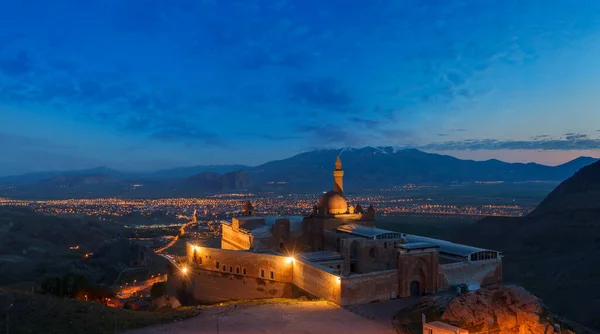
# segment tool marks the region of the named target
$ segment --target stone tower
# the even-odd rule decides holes
[[[253,216],[254,210],[254,209],[250,201],[248,201],[243,205],[242,210],[242,216]]]
[[[343,196],[343,178],[344,172],[342,169],[342,164],[341,160],[339,156],[338,155],[335,164],[335,169],[333,173],[334,177],[334,192],[338,193]]]

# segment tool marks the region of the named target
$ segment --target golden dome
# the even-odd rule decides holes
[[[334,191],[329,191],[322,196],[319,200],[317,206],[321,212],[329,214],[344,214],[348,211],[348,206],[346,201],[342,195]]]

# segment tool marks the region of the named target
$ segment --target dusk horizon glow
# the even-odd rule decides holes
[[[597,93],[600,72],[600,1],[475,1],[428,3],[421,1],[318,2],[253,0],[240,2],[198,1],[140,2],[60,0],[49,3],[34,1],[7,2],[0,5],[0,17],[5,27],[0,34],[0,176],[40,171],[85,169],[101,166],[130,171],[149,171],[182,166],[226,164],[257,165],[315,149],[374,146],[411,148],[473,160],[497,159],[510,162],[536,162],[553,166],[581,156],[600,157],[600,97]]]

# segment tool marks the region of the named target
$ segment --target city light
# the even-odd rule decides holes
[[[286,260],[287,263],[293,263],[294,259],[294,257],[287,257]]]
[[[188,268],[187,267],[183,267],[182,270],[181,270],[184,275],[186,275],[188,271]]]

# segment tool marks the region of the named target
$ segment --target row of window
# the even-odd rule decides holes
[[[247,269],[245,268],[241,268],[238,266],[236,266],[235,269],[235,274],[239,274],[242,273],[242,275],[247,275]],[[216,261],[216,269],[222,269],[223,272],[227,272],[227,265],[223,264],[221,268],[220,263],[219,261]],[[233,273],[233,266],[229,265],[229,273]]]
[[[265,278],[265,271],[264,269],[260,269],[260,276],[261,278]],[[272,271],[270,271],[270,275],[269,277],[272,281],[274,278],[274,272]]]
[[[216,269],[221,269],[222,272],[225,272],[234,273],[234,267],[231,265],[228,266],[224,264],[221,266],[219,261],[216,261]],[[235,268],[235,274],[239,275],[241,274],[245,276],[246,274],[247,276],[247,270],[244,266],[244,268],[237,266]],[[266,278],[265,275],[265,271],[264,269],[260,269],[260,277],[262,278]],[[270,279],[274,279],[274,271],[270,271],[269,273],[269,277]]]
[[[474,253],[469,256],[471,257],[470,260],[472,261],[485,260],[490,259],[494,259],[498,258],[498,252],[492,251],[479,251],[481,252]]]

